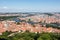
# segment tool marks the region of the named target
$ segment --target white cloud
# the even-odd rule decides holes
[[[5,7],[1,7],[4,9],[8,9],[8,7],[4,6]]]

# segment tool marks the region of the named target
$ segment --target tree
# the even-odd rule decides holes
[[[41,34],[41,36],[37,39],[40,40],[52,40],[49,34],[47,33],[43,33],[45,34]]]
[[[0,35],[0,39],[3,40],[8,40],[8,38],[9,40],[8,35],[12,33],[13,32],[9,32],[7,31],[1,34],[3,35]]]

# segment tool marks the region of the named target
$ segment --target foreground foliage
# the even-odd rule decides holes
[[[8,35],[12,34],[12,32],[7,32],[7,31],[2,34],[4,35],[0,35],[0,40],[60,40],[60,34],[58,33],[43,33],[45,32],[41,33],[35,33],[27,32],[21,33],[23,32],[17,33],[17,32],[13,35],[8,37]]]

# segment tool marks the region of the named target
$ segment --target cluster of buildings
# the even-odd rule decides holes
[[[60,29],[49,27],[48,28],[45,26],[43,26],[40,24],[36,22],[41,22],[45,23],[43,22],[48,23],[56,23],[56,22],[60,23],[60,19],[58,19],[53,16],[47,16],[47,15],[42,17],[38,15],[39,16],[32,16],[24,18],[21,18],[17,17],[21,20],[24,20],[20,22],[15,20],[16,21],[12,20],[10,21],[8,20],[4,21],[0,21],[0,36],[3,32],[7,31],[18,32],[24,32],[28,30],[28,31],[37,33],[37,32],[41,33],[42,32],[49,32],[56,33],[60,33]],[[31,20],[36,23],[32,23],[28,22],[28,19],[31,19],[29,21]],[[16,23],[19,22],[19,24]],[[26,23],[26,21],[27,21],[27,22]]]

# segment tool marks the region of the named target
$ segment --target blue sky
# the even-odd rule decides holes
[[[0,12],[60,12],[60,0],[0,0]]]

